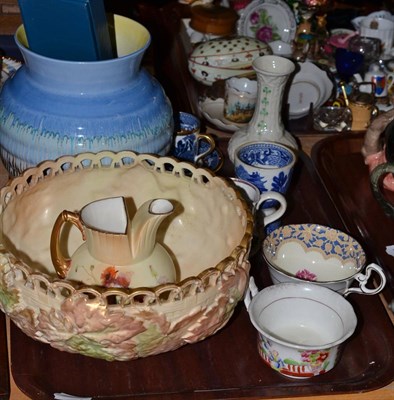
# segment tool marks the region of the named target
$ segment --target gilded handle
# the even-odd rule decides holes
[[[203,158],[204,158],[209,155],[215,150],[216,144],[214,138],[208,134],[198,134],[196,138],[195,145],[195,155],[194,162],[195,162],[197,166],[199,166],[203,165]],[[207,150],[201,153],[199,153],[200,146],[200,142],[207,142],[209,146]]]
[[[71,265],[71,259],[64,256],[62,253],[60,245],[60,238],[62,227],[66,222],[70,222],[74,225],[81,231],[83,240],[86,240],[84,228],[81,222],[79,214],[71,211],[63,210],[59,215],[56,220],[52,230],[50,243],[51,259],[56,271],[58,276],[63,279],[66,277]]]

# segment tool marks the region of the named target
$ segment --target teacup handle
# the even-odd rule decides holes
[[[359,283],[359,288],[355,287],[349,288],[347,290],[344,294],[345,296],[351,293],[357,293],[361,294],[372,295],[377,294],[382,291],[386,283],[386,277],[382,268],[378,264],[372,263],[367,266],[365,270],[365,274],[359,273],[354,277]],[[367,284],[373,271],[374,271],[378,274],[380,278],[380,282],[377,288],[370,289],[366,287]]]
[[[196,137],[194,151],[195,155],[194,157],[194,161],[197,165],[201,165],[202,163],[202,159],[212,153],[215,149],[216,145],[215,141],[213,137],[207,134],[197,134]],[[209,148],[204,152],[200,154],[199,155],[200,142],[203,142],[201,141],[205,141],[209,144]]]
[[[370,179],[372,191],[375,198],[379,203],[383,209],[386,215],[390,216],[394,216],[394,206],[387,201],[381,191],[379,183],[379,178],[384,174],[390,173],[394,173],[394,164],[384,163],[377,166],[372,172],[370,176]]]
[[[247,310],[248,310],[251,302],[254,296],[258,293],[258,289],[254,279],[252,275],[249,279],[249,284],[245,293],[244,302],[245,305]]]
[[[275,221],[281,217],[285,212],[287,207],[287,203],[285,197],[281,194],[273,191],[269,191],[267,192],[263,192],[260,196],[260,198],[256,205],[256,210],[258,210],[263,203],[268,200],[275,200],[279,202],[279,208],[274,212],[271,214],[264,217],[264,226],[265,226]]]
[[[61,229],[64,223],[69,222],[76,226],[81,232],[84,242],[86,239],[84,228],[81,222],[79,213],[63,210],[59,215],[56,220],[52,230],[50,242],[51,259],[56,271],[58,276],[63,279],[66,278],[68,272],[71,266],[71,259],[64,257],[61,250],[60,245],[60,237]]]

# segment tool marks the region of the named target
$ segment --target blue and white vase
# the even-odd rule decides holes
[[[23,55],[25,63],[12,78],[7,80],[0,94],[0,138],[1,158],[10,175],[18,175],[25,169],[35,165],[44,160],[55,159],[63,155],[72,155],[84,152],[114,151],[131,150],[136,152],[166,155],[170,151],[174,126],[171,104],[158,81],[147,72],[141,65],[142,58],[151,41],[151,37],[147,29],[138,23],[125,17],[114,15],[115,31],[118,57],[108,60],[89,62],[67,61],[45,57],[29,50],[26,36],[23,26],[19,27],[14,38]]]

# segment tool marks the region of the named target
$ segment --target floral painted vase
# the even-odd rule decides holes
[[[98,152],[104,150],[118,151],[129,150],[144,153],[167,154],[170,149],[173,131],[172,107],[160,84],[144,69],[140,67],[143,56],[150,43],[150,35],[146,28],[134,21],[124,17],[115,15],[114,20],[117,51],[118,57],[113,59],[94,62],[76,62],[44,57],[29,50],[27,40],[23,26],[19,27],[15,36],[16,43],[23,55],[25,63],[12,78],[7,80],[0,94],[0,136],[1,158],[10,175],[17,175],[27,168],[35,165],[44,160],[55,159],[63,155],[72,155],[84,152]]]

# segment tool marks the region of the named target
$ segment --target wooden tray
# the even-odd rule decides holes
[[[259,397],[303,396],[367,391],[383,387],[392,381],[394,376],[394,347],[392,325],[378,296],[350,295],[349,299],[355,308],[359,321],[356,333],[346,344],[340,363],[329,373],[307,380],[295,380],[284,377],[269,368],[260,360],[257,350],[257,334],[249,320],[244,305],[240,303],[228,325],[215,335],[201,342],[183,347],[175,351],[129,362],[110,362],[58,351],[45,344],[32,340],[13,325],[11,331],[11,349],[12,373],[17,386],[24,392],[35,399],[53,399],[53,393],[62,392],[78,396],[91,396],[95,399],[130,399],[139,396],[145,399],[165,399],[193,400]],[[299,223],[310,222],[324,224],[343,229],[342,221],[314,170],[311,161],[306,156],[302,156],[297,166],[289,193],[287,197],[289,205],[284,223]],[[253,259],[252,273],[260,288],[270,283],[266,266],[259,251]],[[226,164],[224,171],[231,174],[231,167]]]
[[[10,389],[9,381],[8,356],[7,345],[6,328],[5,315],[0,311],[0,399],[3,400],[9,399]]]
[[[387,283],[384,294],[388,304],[394,300],[394,258],[386,253],[386,246],[394,245],[394,218],[387,217],[373,196],[370,186],[369,172],[360,151],[364,140],[364,134],[346,134],[344,135],[335,135],[319,142],[313,149],[312,158],[316,168],[331,198],[336,205],[346,227],[350,234],[360,241],[371,260],[376,262],[384,268],[387,278]],[[394,202],[393,193],[387,193],[387,196],[391,196]]]

